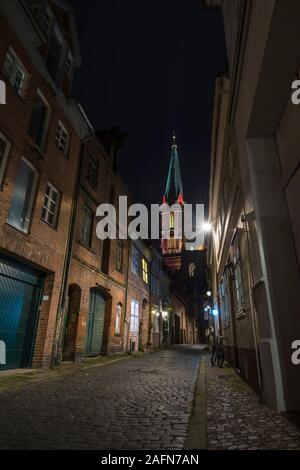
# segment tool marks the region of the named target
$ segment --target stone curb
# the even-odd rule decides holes
[[[204,450],[208,448],[207,441],[206,415],[207,399],[207,371],[206,356],[205,352],[202,352],[200,363],[198,370],[197,379],[195,389],[192,412],[190,417],[188,433],[184,447],[185,450]]]

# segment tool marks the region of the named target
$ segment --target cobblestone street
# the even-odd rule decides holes
[[[212,368],[207,357],[207,422],[208,450],[244,450],[293,449],[300,449],[300,431],[282,415],[277,413],[260,402],[258,397],[246,383],[236,375],[234,369],[227,367],[220,369],[216,367]]]
[[[0,429],[0,449],[182,449],[185,440],[200,356],[200,348],[185,346],[162,351],[139,357],[128,358],[102,367],[98,367],[29,385],[17,390],[9,390],[1,392]]]

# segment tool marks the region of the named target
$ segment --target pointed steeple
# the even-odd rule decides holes
[[[173,133],[173,143],[171,149],[171,156],[166,187],[163,200],[170,205],[177,202],[183,205],[183,192],[181,174],[178,155],[176,141],[175,130]]]

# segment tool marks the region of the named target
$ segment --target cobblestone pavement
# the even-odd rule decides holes
[[[101,367],[95,367],[85,371],[28,385],[21,389],[3,391],[0,395],[0,449],[182,449],[187,432],[189,415],[192,404],[194,387],[200,356],[200,348],[187,346],[174,348],[143,356],[130,358]]]
[[[258,397],[246,383],[236,375],[232,368],[213,368],[207,363],[207,423],[208,449],[300,449],[300,433],[298,429],[281,415],[259,402]]]

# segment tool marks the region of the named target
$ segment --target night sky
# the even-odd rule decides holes
[[[119,157],[119,170],[137,202],[161,203],[166,183],[173,129],[176,133],[183,182],[184,198],[186,202],[207,203],[208,193],[210,142],[214,81],[217,74],[225,68],[226,58],[223,25],[220,11],[200,9],[197,0],[153,0],[149,1],[133,0],[69,0],[75,11],[81,49],[83,65],[77,71],[74,81],[73,94],[82,105],[95,128],[118,126],[122,132],[128,133],[128,139]]]

